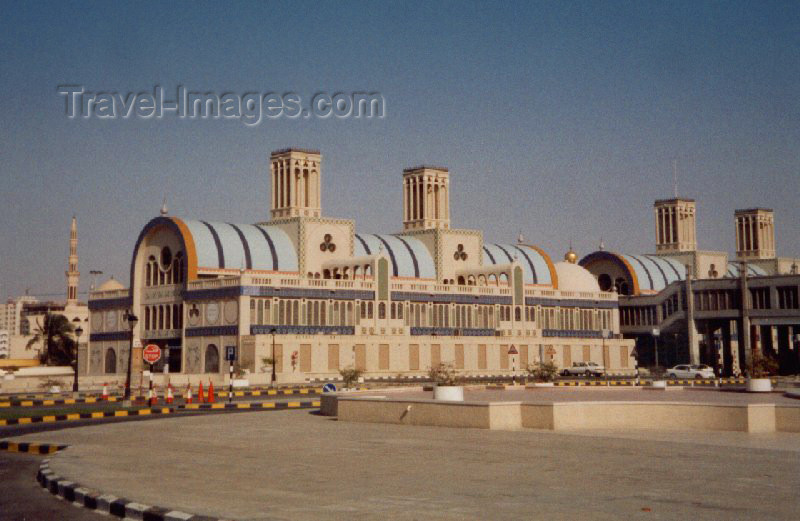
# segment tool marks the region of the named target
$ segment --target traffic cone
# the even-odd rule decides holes
[[[107,383],[104,382],[102,390],[101,400],[107,401],[109,397],[109,395]]]
[[[167,388],[166,403],[168,404],[172,404],[174,399],[171,383]]]
[[[198,399],[199,403],[204,403],[205,401],[203,388],[202,381],[200,381],[198,389]]]
[[[213,382],[209,380],[208,399],[208,403],[214,403],[214,395]]]
[[[158,397],[157,390],[154,386],[150,391],[150,405],[153,406],[157,405]]]
[[[185,403],[187,404],[191,404],[192,402],[192,394],[191,387],[189,383],[187,383],[187,387],[185,395]]]

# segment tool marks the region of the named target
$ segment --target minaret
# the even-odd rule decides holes
[[[79,273],[78,268],[77,241],[78,243],[76,216],[72,217],[70,232],[70,251],[68,261],[68,269],[65,273],[67,280],[67,306],[76,305],[78,300]]]

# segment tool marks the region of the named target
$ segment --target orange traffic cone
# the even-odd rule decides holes
[[[157,405],[158,397],[157,390],[154,386],[150,391],[150,405],[153,406]]]
[[[109,397],[109,395],[107,383],[104,382],[103,386],[102,391],[101,399],[107,401]]]
[[[211,381],[209,382],[208,397],[208,403],[214,403],[214,395],[213,382]]]
[[[199,403],[204,403],[205,401],[203,388],[202,381],[200,381],[198,389],[198,399]]]
[[[191,387],[189,383],[187,383],[187,387],[185,395],[185,403],[187,404],[191,404],[192,402],[192,394]]]
[[[172,404],[174,399],[171,383],[167,388],[166,403],[168,404]]]

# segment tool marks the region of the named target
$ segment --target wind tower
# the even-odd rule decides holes
[[[66,305],[70,306],[78,304],[78,292],[79,278],[80,274],[78,270],[77,242],[78,242],[76,217],[73,215],[70,230],[70,248],[68,260],[68,269],[65,273],[67,281],[67,298]]]
[[[424,165],[403,170],[403,218],[404,230],[450,229],[449,192],[449,172],[447,168]]]
[[[656,253],[674,253],[692,251],[697,250],[696,233],[696,202],[692,199],[676,197],[671,199],[657,200],[654,204],[656,243]]]
[[[288,148],[272,152],[270,158],[271,182],[272,189],[271,210],[272,219],[303,216],[308,217],[321,217],[321,163],[322,157],[319,151],[296,148]]]
[[[774,215],[773,210],[764,208],[754,208],[752,209],[741,209],[735,211],[736,239],[736,255],[738,260],[765,259],[771,259],[776,257],[775,244]]]

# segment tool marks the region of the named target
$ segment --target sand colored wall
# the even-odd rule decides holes
[[[338,397],[338,405],[331,403],[336,397],[323,397],[323,414],[337,415],[343,421],[512,430],[523,428],[558,430],[600,429],[682,431],[733,431],[754,433],[775,432],[800,432],[800,407],[777,407],[773,404],[724,405],[672,402],[571,402],[567,403],[475,402],[448,403],[431,400],[394,400],[389,397]]]

